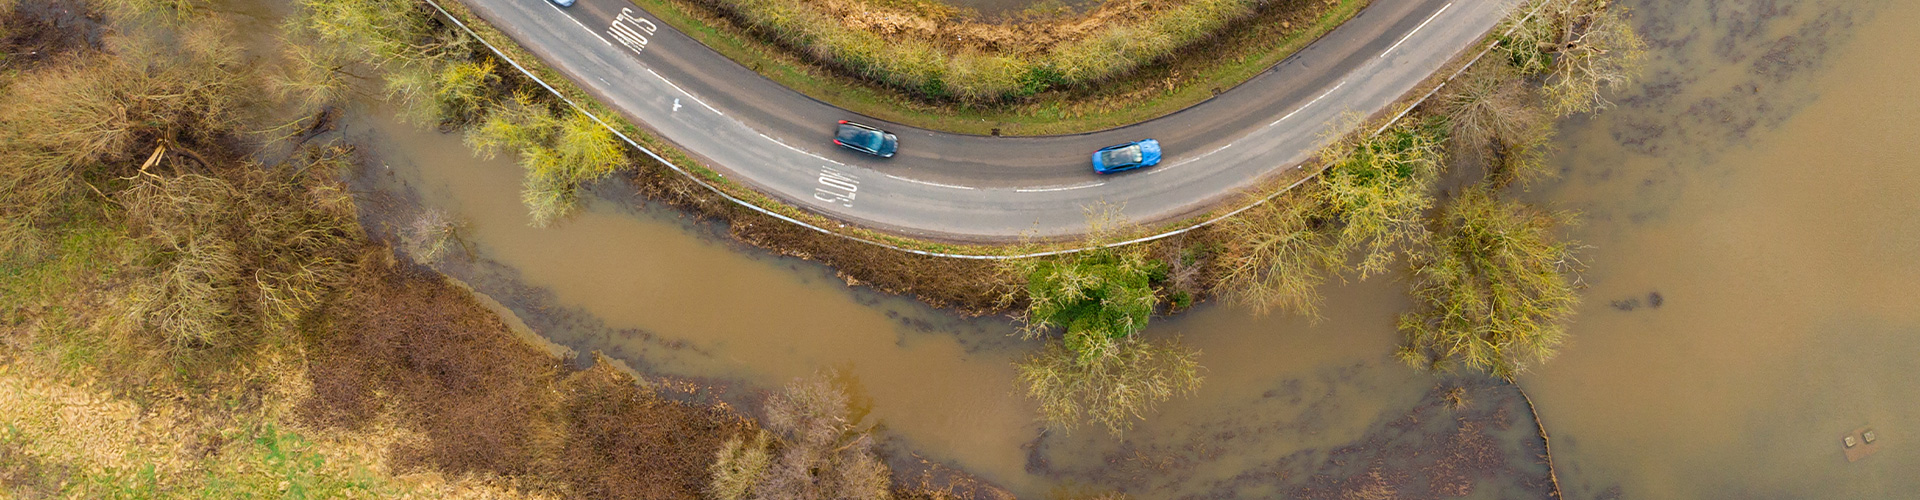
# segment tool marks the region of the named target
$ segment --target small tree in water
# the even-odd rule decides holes
[[[769,449],[776,443],[769,441],[767,432],[762,431],[751,441],[736,437],[728,441],[716,455],[709,492],[715,498],[726,500],[764,499],[825,500],[882,500],[890,498],[891,470],[875,456],[873,439],[850,414],[848,394],[824,375],[796,381],[768,400],[764,425],[777,436],[778,457]]]
[[[1484,187],[1470,188],[1442,209],[1431,243],[1432,252],[1414,258],[1412,294],[1415,309],[1401,316],[1398,327],[1408,337],[1396,356],[1414,366],[1445,370],[1459,365],[1510,380],[1531,364],[1548,360],[1565,335],[1564,324],[1578,303],[1571,275],[1578,269],[1568,243],[1556,240],[1551,233],[1556,224],[1572,217],[1566,214],[1547,213],[1512,201],[1503,201]]]
[[[1057,327],[1064,330],[1060,342],[1052,342],[1040,353],[1017,364],[1021,383],[1040,404],[1044,421],[1067,430],[1084,421],[1099,422],[1117,436],[1131,426],[1134,419],[1175,394],[1194,391],[1199,386],[1197,352],[1174,341],[1149,342],[1132,337],[1146,326],[1158,302],[1154,284],[1165,280],[1166,264],[1152,259],[1138,246],[1098,249],[1049,258],[1012,261],[1009,271],[1027,278],[1026,334],[1030,337],[1041,336]],[[1118,240],[1117,215],[1110,212],[1094,212],[1090,242],[1098,243]]]

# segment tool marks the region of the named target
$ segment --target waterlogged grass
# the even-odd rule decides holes
[[[835,53],[834,43],[846,43],[848,60],[860,62],[852,73],[821,66],[809,57],[763,41],[754,34],[700,7],[676,0],[642,0],[638,3],[670,24],[726,56],[790,88],[850,111],[922,128],[969,134],[1038,135],[1082,133],[1137,123],[1189,107],[1241,83],[1297,51],[1354,16],[1368,4],[1368,0],[1304,1],[1287,6],[1299,11],[1243,16],[1250,3],[1236,0],[1190,2],[1171,12],[1149,14],[1148,27],[1115,27],[1081,43],[1062,48],[1054,59],[1025,61],[1011,55],[961,54],[949,57],[926,45],[874,43],[870,34],[844,33],[833,27],[839,21],[793,22],[812,17],[784,2],[752,2],[752,7],[767,9],[769,22],[788,23],[809,30],[834,30],[834,34],[796,34],[827,53]],[[865,61],[894,61],[858,51],[908,51],[933,62],[899,69],[871,68]],[[954,101],[954,80],[943,71],[983,81],[974,99]],[[1195,19],[1248,19],[1244,22],[1196,23]],[[1148,36],[1165,30],[1167,36]]]

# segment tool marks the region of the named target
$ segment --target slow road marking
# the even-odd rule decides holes
[[[832,204],[838,204],[851,209],[859,187],[857,178],[850,174],[841,172],[831,167],[822,166],[819,174],[818,181],[821,187],[817,187],[814,196],[816,200]]]

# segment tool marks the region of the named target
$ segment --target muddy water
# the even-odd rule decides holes
[[[375,107],[347,125],[347,133],[381,161],[362,174],[363,201],[377,214],[375,225],[403,226],[424,209],[443,210],[464,224],[459,231],[469,250],[435,265],[505,304],[540,334],[579,352],[599,351],[650,376],[694,379],[723,387],[719,399],[749,406],[767,389],[826,368],[842,371],[910,477],[920,459],[961,470],[1029,499],[1067,491],[1121,489],[1148,497],[1258,496],[1301,488],[1306,477],[1346,477],[1367,471],[1323,467],[1330,455],[1372,455],[1391,461],[1419,455],[1418,425],[1387,428],[1413,406],[1436,406],[1428,392],[1441,382],[1392,364],[1392,316],[1405,305],[1392,281],[1379,280],[1333,291],[1325,321],[1315,324],[1283,316],[1254,318],[1234,310],[1210,309],[1155,325],[1151,335],[1181,336],[1204,352],[1208,381],[1199,395],[1174,402],[1123,441],[1091,428],[1069,433],[1041,432],[1032,403],[1015,393],[1013,362],[1039,346],[1012,336],[1012,326],[1002,319],[959,320],[908,301],[849,288],[818,266],[736,247],[709,228],[622,195],[632,188],[615,181],[599,187],[584,213],[552,228],[534,229],[518,199],[520,170],[506,159],[475,159],[455,137],[400,124]],[[1520,449],[1530,427],[1508,390],[1485,388],[1477,406],[1491,423],[1482,437],[1502,449]],[[1497,453],[1474,467],[1518,471],[1515,477],[1538,477],[1541,467]],[[1488,483],[1481,492],[1526,489],[1527,485]]]
[[[1913,80],[1920,62],[1920,1],[1656,2],[1636,6],[1645,30],[1657,45],[1650,78],[1610,113],[1570,125],[1561,143],[1564,180],[1532,197],[1585,212],[1590,223],[1573,233],[1590,245],[1587,300],[1561,356],[1524,380],[1554,438],[1554,455],[1571,498],[1912,498],[1920,489],[1920,275],[1920,121]],[[1841,438],[1860,426],[1877,430],[1879,452],[1850,464]]]

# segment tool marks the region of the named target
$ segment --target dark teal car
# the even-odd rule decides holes
[[[1153,166],[1161,160],[1160,144],[1154,139],[1143,140],[1116,145],[1101,149],[1092,154],[1092,162],[1096,173],[1107,174]]]
[[[898,144],[897,137],[880,129],[840,119],[837,132],[833,141],[837,145],[861,152],[885,158],[892,157],[897,150]]]

